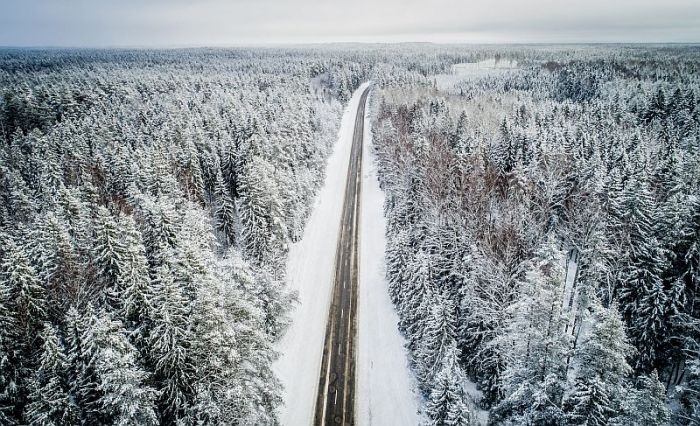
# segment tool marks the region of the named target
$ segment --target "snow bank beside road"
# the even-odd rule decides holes
[[[291,325],[275,347],[282,354],[272,367],[284,386],[284,404],[278,412],[281,424],[288,426],[307,426],[313,423],[313,412],[319,379],[321,360],[332,290],[335,256],[344,197],[355,119],[361,94],[368,84],[364,83],[353,95],[344,113],[336,144],[327,164],[325,182],[317,197],[310,217],[306,225],[302,239],[291,246],[287,266],[288,287],[298,293],[299,302],[291,314]]]
[[[356,401],[356,423],[361,426],[376,425],[419,425],[423,418],[418,414],[419,398],[416,393],[414,380],[409,368],[405,342],[397,327],[399,319],[389,296],[385,272],[386,221],[383,214],[384,195],[379,186],[376,163],[372,150],[371,133],[368,107],[365,114],[365,127],[362,170],[362,192],[360,222],[360,276],[358,302],[358,345]]]

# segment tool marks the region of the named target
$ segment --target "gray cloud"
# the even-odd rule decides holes
[[[13,46],[218,46],[247,44],[349,41],[526,42],[700,42],[700,0],[590,0],[582,1],[546,0],[298,0],[147,0],[0,0],[0,45]]]

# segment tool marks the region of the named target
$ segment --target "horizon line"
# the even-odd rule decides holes
[[[55,50],[76,50],[80,49],[89,50],[174,50],[197,49],[262,48],[327,46],[340,45],[409,45],[414,44],[444,46],[583,46],[587,45],[594,46],[611,46],[615,45],[622,46],[660,46],[669,45],[700,46],[700,41],[560,41],[536,41],[514,42],[479,42],[457,41],[451,42],[429,41],[310,41],[308,42],[261,42],[218,44],[165,44],[141,45],[137,44],[91,45],[6,45],[0,44],[0,49]]]

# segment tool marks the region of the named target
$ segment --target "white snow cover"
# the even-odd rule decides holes
[[[272,367],[284,386],[284,404],[279,411],[279,418],[284,426],[307,426],[313,423],[313,412],[318,385],[323,346],[332,290],[335,255],[337,243],[355,119],[361,93],[369,83],[364,83],[353,95],[343,116],[337,142],[327,164],[325,182],[316,199],[312,213],[306,225],[302,239],[291,246],[287,266],[288,287],[297,292],[299,302],[291,314],[291,325],[275,347],[282,354]]]
[[[405,341],[399,332],[397,326],[399,318],[389,297],[385,271],[386,221],[383,213],[384,197],[377,178],[377,168],[372,149],[372,137],[368,118],[371,108],[366,108],[362,171],[363,175],[360,222],[360,277],[358,301],[358,346],[356,398],[357,424],[361,426],[376,425],[418,425],[423,420],[418,412],[419,402],[414,379],[409,367]]]

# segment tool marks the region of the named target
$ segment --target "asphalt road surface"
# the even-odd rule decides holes
[[[360,214],[362,149],[364,129],[364,120],[366,100],[369,92],[369,87],[361,95],[355,123],[342,216],[337,249],[333,292],[325,338],[314,421],[314,425],[354,425],[355,394],[356,322],[359,263],[359,218]]]

